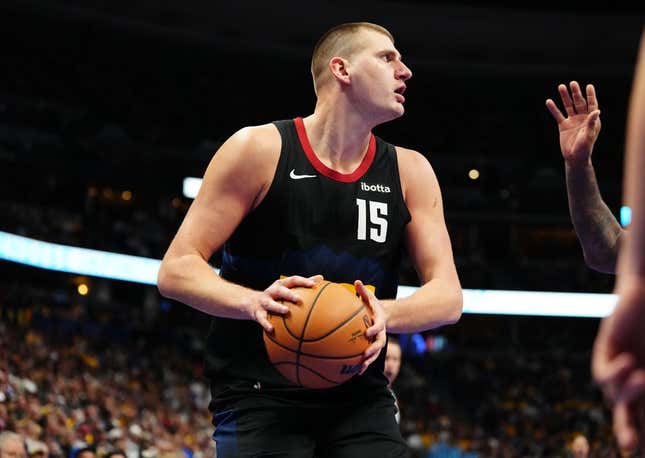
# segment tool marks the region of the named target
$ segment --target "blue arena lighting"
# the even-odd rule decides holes
[[[0,259],[6,260],[39,268],[70,273],[155,285],[157,280],[157,272],[159,268],[160,261],[155,259],[114,253],[90,249],[62,245],[45,242],[0,231]]]
[[[620,210],[620,223],[622,227],[628,227],[631,221],[632,212],[630,207],[628,206],[622,206]]]
[[[427,350],[425,341],[423,337],[420,333],[415,333],[411,335],[411,340],[413,348],[412,349],[415,354],[424,354]]]
[[[152,285],[156,285],[157,274],[161,260],[63,245],[45,242],[0,231],[0,259],[44,269]],[[612,294],[524,291],[463,289],[463,313],[502,315],[550,316],[599,318],[607,315],[612,311],[617,298]],[[397,297],[407,297],[415,291],[416,287],[400,285],[398,291]]]

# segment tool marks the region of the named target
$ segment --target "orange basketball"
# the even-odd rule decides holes
[[[360,370],[364,352],[370,343],[365,334],[365,330],[373,324],[373,316],[371,310],[360,298],[347,287],[340,284],[322,280],[312,288],[300,287],[294,289],[302,300],[301,304],[287,303],[291,311],[285,315],[270,314],[269,319],[274,328],[274,333],[264,332],[264,341],[268,356],[276,369],[289,380],[299,386],[317,389],[334,387],[347,381]]]

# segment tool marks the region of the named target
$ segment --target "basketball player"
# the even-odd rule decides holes
[[[440,187],[429,161],[416,151],[392,145],[372,134],[373,127],[404,115],[406,83],[412,76],[387,30],[370,22],[339,25],[324,34],[314,49],[311,67],[317,100],[313,114],[241,129],[230,137],[215,154],[206,171],[199,192],[162,260],[158,280],[160,292],[215,317],[207,344],[206,373],[210,378],[218,458],[249,456],[312,457],[407,456],[407,448],[394,417],[394,404],[383,372],[387,329],[395,333],[418,331],[456,322],[461,315],[462,295],[443,214]],[[267,313],[288,314],[281,300],[298,302],[292,287],[313,285],[322,277],[330,281],[351,283],[376,314],[374,323],[365,333],[373,342],[366,350],[360,372],[347,383],[328,390],[310,390],[291,385],[270,364],[263,345],[262,330],[273,331]],[[421,287],[412,295],[395,301],[399,263],[405,247],[419,274]],[[206,262],[223,245],[220,277]]]
[[[624,231],[603,200],[598,187],[595,172],[591,158],[594,145],[601,129],[600,112],[594,86],[589,83],[586,87],[586,100],[577,81],[571,81],[568,89],[566,85],[560,83],[558,90],[567,116],[565,117],[552,99],[547,99],[546,105],[552,116],[557,121],[560,137],[560,145],[565,164],[566,182],[570,214],[577,235],[582,247],[586,264],[592,269],[606,273],[615,273],[617,255],[620,241],[623,237]]]
[[[634,76],[627,123],[624,174],[624,193],[627,204],[632,208],[631,228],[627,233],[620,249],[615,292],[619,299],[613,312],[602,320],[593,350],[592,369],[594,378],[601,386],[606,396],[613,404],[614,431],[619,445],[627,449],[634,449],[643,433],[643,401],[645,393],[645,182],[643,178],[645,174],[645,29],[642,29],[638,59]]]

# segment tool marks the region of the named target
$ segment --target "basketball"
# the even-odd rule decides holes
[[[301,287],[293,289],[303,299],[301,304],[287,303],[291,311],[285,315],[270,314],[269,319],[274,328],[274,333],[264,332],[264,341],[269,359],[277,370],[295,385],[315,389],[330,388],[344,383],[360,371],[363,359],[363,354],[371,342],[365,336],[365,330],[373,324],[372,310],[347,286],[327,281],[321,281],[311,288]]]

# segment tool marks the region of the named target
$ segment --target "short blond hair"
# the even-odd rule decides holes
[[[12,431],[6,430],[0,432],[0,451],[4,450],[8,443],[13,442],[18,443],[22,445],[26,454],[27,450],[24,447],[24,441],[22,435]]]
[[[392,35],[388,30],[381,26],[373,23],[365,22],[352,22],[338,25],[330,29],[321,36],[314,48],[311,63],[311,72],[316,93],[322,85],[328,78],[327,66],[332,58],[337,56],[347,58],[361,49],[362,43],[354,38],[358,33],[364,30],[370,30],[385,34],[394,44],[394,39]]]

